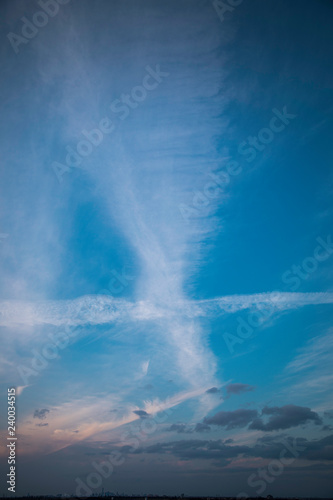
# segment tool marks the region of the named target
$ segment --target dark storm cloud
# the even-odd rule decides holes
[[[180,433],[190,433],[194,432],[185,424],[180,423],[176,424],[172,424],[167,430],[168,431]]]
[[[221,411],[217,413],[211,417],[206,417],[203,422],[206,424],[216,425],[224,427],[228,430],[235,428],[239,428],[244,427],[257,417],[257,410],[240,409],[233,411]]]
[[[33,418],[37,418],[42,420],[46,418],[47,414],[51,411],[47,409],[36,409],[33,415]]]
[[[274,435],[265,435],[257,439],[257,443],[269,444],[270,443],[278,441],[276,440],[282,439],[287,437],[287,434],[285,433],[280,433],[282,434]]]
[[[235,458],[241,455],[245,457],[266,458],[278,458],[283,446],[280,442],[268,444],[270,445],[258,444],[252,447],[245,445],[237,445],[229,446],[230,440],[196,440],[190,439],[175,442],[165,443],[158,443],[140,451],[143,452],[163,454],[165,453],[172,454],[184,460],[197,459],[217,460],[221,466],[221,460],[226,464],[231,462]]]
[[[156,444],[149,446],[145,449],[138,449],[137,452],[144,453],[142,452],[153,453],[165,453],[167,450],[169,445],[166,442],[165,444],[161,443],[156,443]]]
[[[333,461],[333,434],[319,440],[307,441],[306,445],[307,449],[306,448],[305,458],[308,460],[320,461],[321,460]]]
[[[167,431],[187,434],[191,434],[195,432],[199,432],[197,433],[209,431],[211,430],[211,428],[208,424],[204,423],[197,423],[195,427],[190,427],[185,424],[181,423],[177,423],[179,424],[172,424],[167,430]]]
[[[136,410],[132,412],[134,413],[140,417],[141,418],[145,418],[149,416],[149,415],[146,411],[142,410]]]
[[[215,394],[220,392],[220,391],[217,387],[213,387],[209,389],[206,392],[206,393],[211,394]]]
[[[300,437],[295,440],[295,438],[288,437],[284,434],[273,437],[269,439],[260,438],[252,449],[252,456],[263,458],[279,458],[281,450],[285,448],[290,450],[295,449],[299,446],[303,449],[299,452],[299,456],[302,460],[317,461],[325,460],[329,461],[333,461],[333,435],[317,440],[310,440]]]
[[[125,445],[120,448],[120,452],[123,454],[132,454],[141,453],[141,450],[133,450],[133,447],[130,445]],[[109,454],[109,452],[108,452],[104,454]]]
[[[208,424],[204,423],[197,423],[195,428],[195,432],[201,432],[210,431],[211,429],[211,428]]]
[[[184,460],[199,459],[208,459],[217,460],[219,464],[226,465],[230,463],[231,459],[243,453],[245,453],[250,449],[246,446],[228,446],[221,440],[196,440],[190,439],[188,440],[184,440],[167,443],[158,443],[149,447],[142,451],[150,453],[160,453],[158,454],[170,453]]]
[[[312,411],[310,408],[292,405],[286,405],[282,407],[264,407],[262,411],[262,415],[270,415],[269,420],[265,423],[262,418],[255,418],[248,429],[267,431],[272,431],[294,427],[304,424],[311,421],[318,425],[323,422],[316,412]]]
[[[166,443],[157,443],[144,449],[132,451],[130,446],[126,451],[132,453],[171,454],[183,460],[191,460],[200,459],[213,460],[218,467],[227,465],[240,456],[244,458],[280,459],[282,451],[287,458],[299,458],[303,460],[314,461],[320,461],[322,460],[333,461],[333,436],[329,436],[323,439],[310,441],[305,438],[292,438],[285,435],[279,435],[274,438],[266,440],[261,438],[257,440],[256,444],[252,446],[244,445],[229,445],[231,440],[198,440],[192,439],[177,441]]]
[[[234,395],[235,394],[239,394],[252,391],[254,390],[254,387],[250,385],[246,384],[237,383],[233,383],[226,386],[226,392],[228,396]]]

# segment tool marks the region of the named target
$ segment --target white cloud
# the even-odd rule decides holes
[[[247,309],[269,307],[273,313],[311,305],[333,303],[333,293],[280,293],[276,292],[250,295],[236,295],[201,301],[190,301],[175,297],[175,303],[171,303],[171,299],[166,302],[139,301],[135,303],[102,295],[81,297],[77,299],[60,301],[26,302],[4,301],[0,302],[0,324],[9,327],[12,333],[13,350],[21,343],[26,344],[30,334],[36,340],[36,332],[33,326],[44,325],[54,325],[59,327],[65,325],[95,325],[112,324],[150,322],[158,336],[159,343],[162,342],[176,363],[179,379],[186,383],[186,387],[196,388],[203,384],[211,387],[219,383],[215,378],[216,361],[207,344],[207,335],[200,327],[198,321],[201,317],[232,313]],[[299,355],[291,367],[304,366],[320,351],[325,355],[325,339],[321,339],[309,349]],[[140,369],[140,378],[148,373],[149,361],[145,360]],[[205,404],[216,404],[210,398]],[[43,329],[41,328],[39,337],[41,342]],[[30,328],[17,328],[26,325]]]
[[[284,371],[283,376],[286,386],[285,392],[297,394],[299,396],[311,398],[312,404],[315,400],[318,409],[328,408],[332,408],[332,401],[331,397],[333,380],[332,369],[333,347],[333,329],[330,329],[326,332],[308,340],[302,348],[298,349],[296,355],[286,367]]]
[[[117,299],[104,295],[88,295],[71,300],[31,302],[25,301],[0,301],[0,325],[9,327],[22,324],[31,326],[35,325],[48,324],[58,326],[65,325],[93,325],[111,323],[125,320],[138,321],[155,320],[169,318],[192,318],[223,313],[235,313],[242,310],[256,308],[266,305],[277,311],[295,309],[309,305],[333,304],[333,293],[327,292],[317,293],[267,292],[267,293],[243,295],[234,295],[205,300],[192,301],[176,298],[175,303],[164,304],[141,300],[135,303],[122,299]],[[176,323],[173,328],[177,328]]]
[[[297,373],[316,368],[326,366],[331,363],[333,354],[333,329],[330,330],[321,335],[315,337],[309,340],[304,347],[300,348],[296,357],[286,366],[286,372],[292,374]]]

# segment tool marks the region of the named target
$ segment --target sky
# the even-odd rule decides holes
[[[1,2],[1,100],[0,143],[1,157],[0,248],[1,476],[8,474],[7,390],[16,387],[16,494],[61,494],[87,497],[101,492],[166,495],[332,497],[333,442],[332,359],[333,352],[332,120],[333,101],[332,38],[333,3],[328,0],[264,0],[97,0],[9,0]],[[3,480],[1,495],[12,495]]]

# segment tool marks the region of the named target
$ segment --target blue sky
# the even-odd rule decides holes
[[[17,386],[19,452],[17,494],[66,493],[84,497],[103,490],[112,492],[203,495],[234,495],[331,496],[332,432],[332,306],[333,302],[332,187],[332,3],[326,0],[314,2],[259,0],[234,2],[190,1],[113,0],[52,2],[15,0],[1,3],[2,120],[0,125],[1,171],[0,263],[1,390],[4,409],[8,387]],[[113,454],[119,458],[112,473],[103,478],[99,467]],[[5,411],[1,413],[2,435],[6,436]],[[3,449],[1,472],[7,471],[6,453]],[[280,457],[287,451],[288,463]]]

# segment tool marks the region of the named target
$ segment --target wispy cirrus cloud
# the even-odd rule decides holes
[[[333,293],[299,293],[275,292],[259,294],[227,296],[209,300],[193,301],[178,298],[173,302],[144,301],[132,302],[103,295],[86,296],[71,300],[33,302],[11,301],[0,301],[0,325],[12,328],[18,325],[25,325],[30,327],[38,325],[53,325],[59,327],[63,325],[79,326],[146,322],[159,323],[162,319],[163,325],[160,336],[173,352],[181,375],[193,388],[203,383],[208,386],[215,386],[215,358],[205,344],[205,336],[197,322],[200,317],[213,316],[221,314],[231,314],[241,310],[268,307],[277,312],[285,310],[296,309],[310,305],[333,303]],[[217,404],[208,394],[201,398],[208,404],[213,406]],[[149,364],[146,360],[142,366],[142,375],[147,374]],[[28,333],[24,328],[24,342]]]
[[[330,328],[323,333],[308,340],[305,345],[297,350],[293,359],[286,366],[282,375],[283,380],[287,383],[288,391],[292,391],[301,396],[310,396],[318,400],[317,410],[327,410],[332,408],[331,394],[333,383],[333,377],[331,368],[333,353],[333,330]]]
[[[286,373],[290,374],[294,374],[321,367],[326,366],[331,362],[333,350],[333,330],[331,328],[323,334],[310,339],[306,344],[306,345],[299,349],[297,354],[291,362],[286,367]]]
[[[103,398],[90,396],[65,402],[57,406],[53,406],[48,409],[36,410],[31,417],[43,420],[47,417],[48,425],[43,427],[37,435],[34,431],[34,425],[29,418],[29,415],[22,419],[20,426],[21,444],[21,450],[23,455],[32,453],[32,451],[42,453],[51,453],[67,447],[81,441],[91,441],[96,442],[105,440],[105,435],[110,440],[110,432],[115,431],[113,437],[115,441],[119,440],[119,429],[126,425],[143,418],[152,418],[159,413],[168,411],[190,400],[201,399],[208,387],[201,387],[191,391],[183,391],[163,400],[157,399],[147,400],[140,409],[129,403],[125,403],[119,394],[109,394]],[[112,407],[124,405],[122,411],[113,412]]]
[[[267,292],[259,294],[239,295],[234,295],[198,301],[180,300],[170,308],[152,301],[143,301],[133,302],[104,295],[90,295],[71,300],[47,301],[36,302],[4,300],[0,301],[0,325],[9,327],[19,324],[31,325],[48,324],[58,326],[65,325],[94,325],[128,320],[137,321],[156,320],[174,316],[180,313],[185,317],[189,318],[230,313],[235,313],[242,310],[257,308],[263,306],[270,306],[277,311],[289,310],[312,305],[327,304],[333,304],[333,293],[329,292],[303,293],[283,292]],[[325,339],[329,337],[325,334],[325,338],[315,341],[315,348],[311,355],[311,348],[307,348],[304,354],[299,355],[296,361],[289,365],[288,370],[303,366],[316,356],[316,352],[324,352]]]

